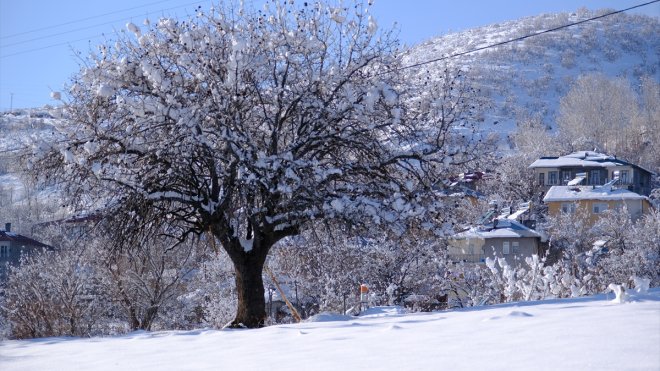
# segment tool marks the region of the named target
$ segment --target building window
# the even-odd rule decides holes
[[[505,255],[509,255],[510,253],[510,243],[508,241],[504,241],[503,244],[503,254]]]
[[[558,172],[556,171],[552,171],[548,172],[548,184],[551,185],[557,185],[558,183]]]
[[[607,210],[608,209],[608,205],[605,203],[594,203],[592,209],[593,213],[595,214],[599,214]]]
[[[590,173],[589,181],[591,185],[601,185],[601,175],[600,170],[591,170]]]
[[[9,251],[8,246],[0,246],[0,258],[7,258],[9,255]]]
[[[571,180],[573,179],[572,174],[570,170],[566,170],[561,172],[562,176],[562,185],[566,184]]]
[[[544,184],[545,186],[545,173],[539,173],[539,185],[543,186]]]
[[[564,213],[574,213],[576,208],[575,203],[569,202],[565,202],[561,204],[561,211]]]
[[[511,244],[512,249],[512,253],[515,255],[519,254],[520,253],[519,242],[517,241],[513,241]]]
[[[628,184],[630,183],[629,174],[628,170],[621,170],[619,173],[619,182],[622,184]]]

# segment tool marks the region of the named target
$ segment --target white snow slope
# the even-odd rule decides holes
[[[339,316],[319,316],[316,321],[292,325],[279,325],[257,330],[214,330],[149,332],[136,332],[121,336],[102,338],[52,338],[18,341],[3,341],[0,345],[0,370],[16,370],[363,370],[660,370],[660,289],[656,288],[630,302],[619,304],[612,303],[613,295],[511,304],[434,313],[400,314],[399,308],[374,308],[359,318]]]
[[[634,87],[639,86],[639,78],[645,76],[660,80],[660,18],[623,13],[505,45],[411,69],[408,74],[425,77],[428,70],[432,76],[442,76],[445,63],[449,66],[467,71],[471,81],[480,89],[480,95],[493,100],[484,115],[484,128],[506,134],[515,131],[517,123],[536,117],[554,131],[560,100],[570,89],[578,77],[585,74],[601,74],[609,78],[626,77]],[[432,60],[528,35],[605,14],[608,10],[591,11],[582,9],[575,13],[543,14],[439,36],[411,48],[405,59],[407,65]]]

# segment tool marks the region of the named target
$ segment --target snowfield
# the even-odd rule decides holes
[[[3,341],[0,345],[0,370],[338,370],[638,370],[660,370],[660,289],[656,288],[623,304],[613,303],[614,294],[579,298],[509,304],[442,312],[405,314],[397,307],[376,307],[358,318],[328,314],[316,316],[313,322],[274,326],[256,330],[213,330],[146,332],[135,332],[122,336],[102,338],[51,338],[17,341]]]

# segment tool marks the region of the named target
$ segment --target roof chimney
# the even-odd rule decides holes
[[[11,223],[6,223],[5,226],[5,232],[11,232]]]

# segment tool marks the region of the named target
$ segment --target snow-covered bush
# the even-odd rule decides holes
[[[2,308],[2,315],[10,324],[11,338],[27,338],[69,335],[70,336],[92,336],[103,332],[103,327],[110,300],[100,288],[98,277],[92,263],[92,257],[81,248],[63,251],[49,251],[23,259],[22,264],[18,267],[12,267],[6,283]]]
[[[447,267],[448,272],[447,289],[451,294],[450,304],[465,307],[519,301],[541,300],[551,298],[577,297],[595,292],[590,288],[591,275],[576,275],[572,265],[568,262],[563,260],[547,266],[545,259],[534,255],[525,259],[524,263],[514,267],[510,266],[504,259],[497,259],[487,258],[484,265],[462,263],[452,264]]]
[[[221,328],[231,321],[235,313],[236,303],[235,278],[231,263],[228,256],[222,251],[213,250],[192,274],[187,283],[187,290],[178,297],[179,310],[165,315],[180,323],[184,320],[189,326]]]
[[[201,252],[206,248],[200,240],[175,241],[162,235],[148,236],[142,235],[120,240],[110,240],[104,228],[111,228],[115,225],[109,220],[104,219],[89,226],[70,229],[66,226],[45,228],[41,232],[42,237],[50,243],[59,246],[59,250],[24,259],[21,265],[11,269],[6,287],[3,309],[11,326],[11,337],[35,337],[65,335],[83,336],[97,334],[111,334],[140,329],[169,329],[190,328],[204,322],[197,316],[204,301],[195,299],[190,292],[199,285],[204,269],[197,270],[201,261],[208,258]]]
[[[437,238],[418,238],[427,234],[418,230],[418,237],[414,238],[409,234],[398,236],[387,231],[375,228],[361,236],[357,236],[352,232],[341,228],[329,229],[317,228],[313,234],[304,234],[279,245],[269,264],[278,275],[295,284],[300,302],[319,306],[314,310],[342,312],[358,305],[360,284],[366,284],[369,288],[371,305],[410,305],[416,310],[426,310],[433,307],[442,291],[439,285],[441,281],[436,273],[436,261],[441,249]]]

